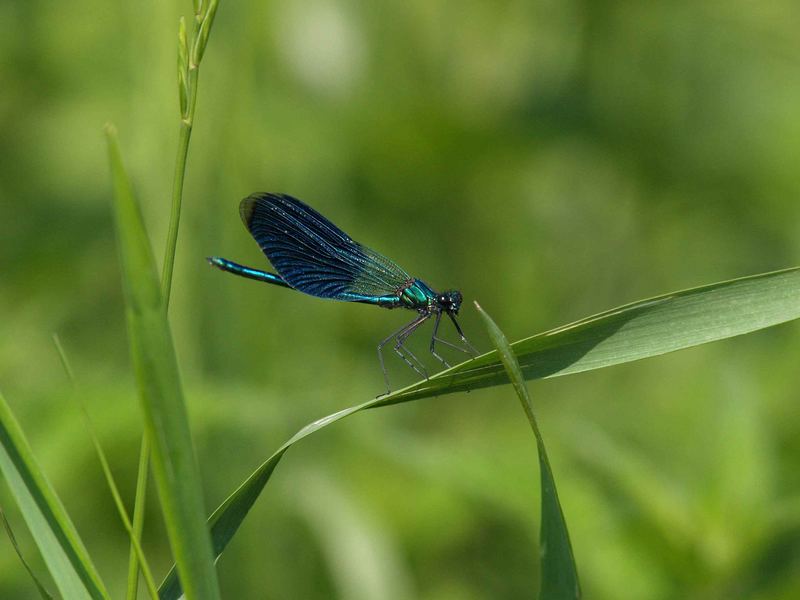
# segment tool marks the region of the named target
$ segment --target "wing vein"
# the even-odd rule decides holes
[[[281,194],[262,193],[252,195],[241,202],[240,211],[244,222],[264,253],[283,279],[295,289],[315,296],[348,301],[353,301],[359,296],[373,297],[395,295],[411,278],[403,269],[384,256],[358,243],[316,211],[296,198]]]

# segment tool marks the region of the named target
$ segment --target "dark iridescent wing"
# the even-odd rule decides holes
[[[259,193],[244,199],[240,205],[240,214],[246,226],[281,277],[294,289],[319,297],[350,301],[358,300],[357,296],[375,297],[393,295],[412,278],[402,269],[389,259],[355,241],[316,211],[296,198],[284,194]]]

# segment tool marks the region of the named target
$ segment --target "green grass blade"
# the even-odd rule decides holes
[[[75,383],[75,377],[59,337],[57,333],[52,333],[52,339],[60,359],[62,366],[69,381],[74,387]]]
[[[208,520],[215,556],[219,557],[236,532],[268,481],[286,451],[295,443],[322,428],[373,405],[375,399],[363,404],[345,409],[316,421],[306,426],[285,443],[247,478],[214,512]],[[159,588],[159,599],[164,600],[177,600],[181,595],[181,587],[173,566]]]
[[[0,393],[0,470],[20,510],[62,597],[78,600],[85,599],[109,599],[108,593],[65,509],[46,477],[35,461],[31,448],[5,400]]]
[[[580,598],[580,588],[574,558],[566,524],[560,504],[550,464],[541,432],[536,421],[531,400],[518,362],[505,336],[488,314],[476,302],[476,307],[484,320],[490,337],[498,352],[502,363],[511,381],[536,438],[540,468],[541,502],[541,527],[540,536],[541,558],[541,581],[539,598],[547,600],[568,600]]]
[[[128,533],[135,550],[136,556],[151,598],[157,598],[158,594],[148,561],[147,561],[138,539],[134,532],[133,527],[113,476],[109,463],[90,418],[88,411],[83,400],[77,399],[84,418],[86,428],[89,434],[110,491],[122,523]]]
[[[14,534],[3,510],[0,507],[0,520],[2,520],[4,528],[15,552],[34,583],[41,597],[45,600],[52,600],[52,596],[41,582],[24,557],[21,550],[18,545]]]
[[[180,575],[185,584],[187,598],[218,599],[219,590],[212,557],[210,540],[204,521],[205,512],[200,477],[194,453],[173,344],[153,257],[141,214],[123,166],[114,129],[106,128],[114,187],[114,211],[127,308],[128,329],[131,340],[131,351],[145,419],[145,426],[152,446],[153,470],[168,534]]]
[[[179,22],[178,43],[178,76],[180,119],[179,139],[173,181],[171,210],[162,271],[161,286],[165,312],[168,311],[181,213],[182,199],[190,139],[194,121],[198,88],[199,66],[207,44],[218,6],[218,0],[203,2],[195,0],[194,5],[195,16],[192,29],[191,38],[187,38],[186,23],[182,16]],[[133,536],[139,541],[143,528],[146,499],[146,491],[149,466],[149,441],[145,434],[142,439],[137,490],[134,507]],[[136,599],[138,587],[138,568],[136,550],[132,545],[130,554],[127,599]]]
[[[87,406],[81,396],[76,394],[75,398],[84,419],[85,426],[88,432],[108,485],[121,520],[129,535],[138,561],[141,563],[143,575],[152,598],[157,598],[157,592],[150,568],[139,542],[139,538],[135,535],[134,531],[111,470],[109,463],[91,419]],[[65,351],[58,335],[53,333],[52,338],[66,374],[75,391],[77,387],[74,375]]]
[[[511,345],[526,380],[562,376],[634,361],[710,342],[740,335],[800,318],[800,267],[755,275],[664,295],[622,306],[516,342]],[[492,351],[473,360],[462,363],[431,378],[382,398],[382,405],[508,383],[508,378],[496,352]]]
[[[148,482],[150,450],[148,439],[146,433],[142,437],[137,475],[136,493],[134,501],[134,507],[131,534],[136,541],[132,541],[129,559],[126,599],[131,600],[138,598],[139,561],[135,544],[141,543],[144,521]]]
[[[630,304],[512,343],[511,347],[527,380],[564,375],[620,364],[746,333],[795,319],[800,317],[800,267],[707,285]],[[233,536],[266,484],[281,458],[291,445],[321,428],[362,410],[467,390],[504,384],[510,381],[496,349],[393,393],[338,412],[306,426],[254,471],[242,485],[217,508],[209,519],[215,556],[219,556]],[[171,571],[158,590],[163,600],[179,598],[181,589]]]

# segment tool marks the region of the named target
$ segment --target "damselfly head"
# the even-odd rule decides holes
[[[453,315],[457,315],[462,302],[462,294],[457,290],[449,290],[441,293],[437,296],[437,304],[442,311]]]

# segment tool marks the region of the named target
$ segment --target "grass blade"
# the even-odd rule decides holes
[[[710,342],[740,335],[800,318],[800,267],[750,276],[668,294],[622,306],[510,344],[526,380],[562,376],[634,361]],[[431,378],[382,398],[382,405],[508,383],[508,378],[496,352],[492,351],[473,360],[464,362]]]
[[[168,310],[181,212],[182,198],[189,146],[194,120],[198,88],[199,66],[207,44],[218,6],[218,0],[201,1],[195,0],[193,4],[195,16],[190,40],[187,36],[185,20],[181,17],[179,22],[178,43],[178,76],[180,119],[179,139],[173,181],[171,210],[162,271],[161,286],[165,312]],[[150,442],[146,434],[142,437],[137,485],[137,492],[134,506],[133,535],[139,541],[143,530],[149,462]],[[131,600],[136,599],[138,587],[138,567],[135,549],[132,545],[129,560],[128,591],[127,598]]]
[[[75,386],[75,381],[74,374],[58,335],[57,333],[52,333],[52,339],[58,353],[62,366],[71,385]]]
[[[143,575],[152,598],[157,598],[157,592],[150,568],[137,537],[134,533],[133,528],[112,473],[109,463],[91,419],[87,406],[80,395],[76,395],[75,398],[83,417],[85,426],[94,447],[99,462],[122,523],[128,533],[136,555],[141,565]],[[73,372],[58,334],[54,333],[52,337],[66,374],[75,391],[77,388]]]
[[[541,558],[541,581],[539,598],[550,600],[567,600],[580,598],[580,588],[574,558],[566,524],[558,497],[554,479],[541,432],[536,421],[531,400],[518,362],[505,336],[488,314],[475,302],[476,307],[484,320],[487,330],[527,417],[536,438],[540,468],[541,502],[541,527],[540,536]]]
[[[14,534],[3,510],[0,507],[0,519],[2,520],[4,528],[15,552],[34,583],[41,597],[45,600],[52,600],[52,596],[47,590],[36,575],[24,557],[18,545]]]
[[[219,591],[208,532],[204,524],[205,512],[200,477],[195,458],[172,339],[153,258],[142,217],[123,166],[115,132],[110,126],[106,130],[115,192],[114,203],[115,225],[121,260],[132,356],[145,418],[145,425],[152,448],[153,470],[168,534],[180,575],[185,584],[187,598],[218,599]]]
[[[129,558],[126,599],[134,600],[138,597],[139,561],[135,544],[141,544],[144,521],[147,492],[149,469],[150,448],[146,432],[142,437],[137,475],[136,493],[134,501],[134,506],[131,535],[136,541],[132,540]]]
[[[274,470],[287,450],[295,443],[324,427],[371,406],[376,400],[372,400],[366,403],[345,409],[311,423],[299,431],[251,474],[214,512],[208,519],[215,557],[219,557],[236,532],[270,478]],[[182,594],[181,586],[173,566],[159,588],[159,599],[164,600],[177,600]]]
[[[31,448],[5,400],[0,393],[0,470],[20,510],[62,597],[78,600],[85,599],[109,599],[108,593],[66,511],[49,482],[35,461]]]
[[[89,434],[114,502],[123,525],[128,533],[134,549],[151,598],[157,598],[158,594],[148,561],[147,561],[138,539],[134,532],[132,524],[113,476],[109,463],[93,425],[83,399],[78,398],[78,403],[84,418],[85,426]]]
[[[795,319],[800,317],[800,267],[707,285],[630,304],[512,343],[511,347],[521,367],[523,379],[534,379],[564,375],[620,364],[746,333]],[[215,556],[219,556],[239,527],[285,453],[293,444],[314,432],[343,418],[366,409],[508,383],[508,376],[496,349],[395,392],[340,411],[304,427],[255,470],[214,512],[208,520]],[[161,600],[176,599],[180,596],[180,587],[172,570],[159,588]]]

